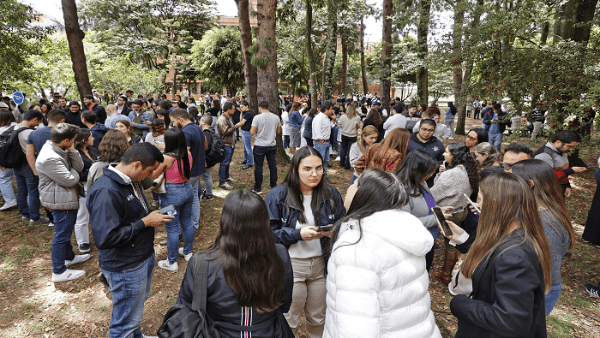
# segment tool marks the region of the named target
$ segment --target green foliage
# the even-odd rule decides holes
[[[211,88],[226,88],[233,93],[244,86],[244,71],[242,65],[242,56],[240,34],[238,29],[234,27],[226,27],[224,28],[213,28],[206,33],[200,41],[195,41],[191,51],[192,66],[198,71],[199,78],[205,82],[205,85]]]
[[[90,27],[97,32],[97,41],[102,42],[111,47],[108,51],[110,57],[129,54],[135,61],[142,61],[147,68],[162,67],[157,61],[158,56],[167,57],[174,53],[178,55],[187,55],[194,40],[200,40],[205,32],[212,27],[215,20],[214,0],[142,0],[138,1],[116,0],[82,0],[80,6],[80,18],[87,22]],[[172,57],[168,57],[169,62],[174,62]]]
[[[261,39],[261,44],[264,48],[268,49],[271,48],[272,43],[270,39],[266,38],[261,38],[260,41]]]
[[[2,80],[0,83],[0,90],[7,90],[14,89],[14,83],[19,80],[28,81],[32,79],[32,73],[29,71],[31,66],[30,56],[37,53],[36,43],[44,39],[51,29],[32,25],[32,20],[35,13],[31,7],[15,0],[3,0],[0,12],[0,55],[0,77]]]

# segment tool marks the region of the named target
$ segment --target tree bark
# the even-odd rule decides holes
[[[273,114],[281,115],[279,107],[278,86],[277,52],[276,31],[276,18],[277,0],[263,0],[258,1],[257,12],[257,19],[258,23],[257,32],[257,40],[259,48],[255,56],[256,57],[266,61],[266,65],[262,64],[257,67],[257,98],[259,102],[266,101],[269,103],[269,109]],[[278,150],[278,160],[282,163],[289,163],[289,157],[284,153],[282,135],[280,132],[276,139]]]
[[[364,22],[364,17],[365,16],[361,17],[361,26],[360,35],[361,33],[360,42],[360,48],[361,66],[362,80],[363,94],[367,94],[369,90],[368,87],[368,82],[366,72],[365,56],[364,37],[364,31],[365,27]]]
[[[342,56],[341,79],[341,84],[340,88],[341,92],[338,94],[346,94],[347,90],[347,70],[348,66],[347,51],[347,46],[345,42],[343,37],[341,37]]]
[[[389,115],[391,115],[390,106],[391,73],[391,44],[392,22],[393,0],[384,0],[383,5],[383,11],[382,16],[383,20],[382,37],[382,50],[381,73],[380,87],[382,108],[387,110]]]
[[[241,45],[243,56],[244,75],[247,93],[247,100],[250,108],[254,113],[258,113],[257,84],[257,70],[251,63],[252,54],[247,50],[252,44],[252,35],[249,14],[249,0],[236,0],[238,11],[239,28],[241,35]]]
[[[417,31],[417,53],[420,60],[425,60],[428,55],[427,43],[428,29],[430,18],[431,0],[420,0],[418,4],[419,8],[419,15]],[[417,96],[421,102],[421,103],[428,104],[428,70],[426,66],[422,66],[418,68],[416,75],[417,79]]]
[[[65,29],[69,47],[75,79],[81,100],[83,101],[83,97],[88,94],[92,94],[92,88],[89,79],[85,53],[83,45],[83,39],[85,36],[79,25],[76,5],[75,0],[62,0],[63,14],[65,25]]]
[[[322,103],[331,99],[334,80],[333,77],[333,71],[337,49],[337,18],[338,14],[337,9],[337,0],[328,0],[327,5],[327,21],[329,25],[327,33],[327,42],[324,65],[323,75]]]
[[[316,70],[315,62],[313,54],[312,41],[312,15],[313,13],[311,0],[306,0],[306,48],[308,60],[309,72],[309,88],[311,96],[311,100],[310,104],[311,108],[317,108],[317,87],[316,78],[315,74]]]
[[[452,38],[453,36],[452,49],[453,55],[452,62],[454,66],[453,71],[454,93],[454,104],[457,110],[457,118],[464,121],[464,114],[462,93],[463,75],[462,41],[463,31],[463,24],[465,12],[464,3],[460,0],[455,3],[455,10],[453,31]],[[464,124],[463,126],[462,134],[464,134]]]

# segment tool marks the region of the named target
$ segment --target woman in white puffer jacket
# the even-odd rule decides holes
[[[323,338],[341,338],[410,337],[442,337],[430,307],[429,279],[425,266],[425,255],[433,246],[433,238],[419,219],[399,209],[409,200],[405,189],[395,176],[376,169],[369,169],[359,177],[359,187],[346,216],[334,229],[331,256],[328,263],[327,290],[327,310]]]

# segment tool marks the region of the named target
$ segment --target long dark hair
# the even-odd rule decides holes
[[[91,131],[87,128],[81,128],[79,131],[75,140],[75,148],[79,150],[83,150],[83,144],[88,140],[91,135]]]
[[[450,109],[450,111],[452,115],[456,115],[457,111],[457,109],[454,105],[453,102],[448,102],[448,106]]]
[[[366,117],[366,119],[370,119],[372,120],[374,125],[378,127],[383,124],[383,119],[381,113],[376,109],[371,109],[368,113]]]
[[[438,163],[432,155],[421,149],[417,149],[408,153],[406,157],[398,169],[395,174],[397,175],[400,181],[406,188],[407,193],[412,197],[418,197],[422,195],[422,182],[429,176],[435,173],[438,168]]]
[[[287,184],[288,192],[286,198],[286,206],[299,210],[298,218],[298,222],[303,223],[307,223],[307,220],[303,204],[303,195],[300,188],[299,168],[302,160],[307,157],[313,155],[317,156],[322,160],[321,154],[312,147],[308,146],[298,149],[292,159],[284,183]],[[313,189],[311,204],[311,207],[315,221],[315,224],[319,224],[319,207],[322,202],[329,201],[333,207],[332,209],[335,209],[335,203],[333,200],[333,194],[329,186],[326,181],[326,177],[324,175],[318,184]]]
[[[164,135],[165,147],[164,153],[176,158],[176,162],[180,176],[190,180],[190,165],[186,140],[185,135],[180,129],[176,128],[171,128],[166,131]]]
[[[12,122],[15,122],[15,116],[9,110],[5,109],[1,109],[0,112],[0,127],[10,126]]]
[[[473,157],[468,147],[463,143],[456,142],[448,145],[448,150],[453,157],[452,161],[446,169],[451,169],[457,166],[462,164],[465,168],[468,175],[470,185],[472,190],[472,194],[475,195],[477,194],[479,186],[479,180],[478,165],[476,161]]]
[[[217,260],[223,266],[223,272],[228,284],[236,294],[236,299],[240,306],[253,307],[259,311],[268,312],[277,309],[284,301],[285,267],[278,253],[269,224],[269,215],[267,207],[263,199],[249,190],[235,190],[228,194],[225,198],[220,221],[220,230],[213,245],[208,248],[208,253],[216,253],[211,259]]]
[[[562,224],[570,239],[569,249],[572,249],[575,243],[575,234],[572,226],[570,214],[566,204],[556,175],[553,169],[546,163],[537,159],[527,159],[515,163],[512,168],[512,173],[522,178],[526,181],[533,181],[533,192],[539,205],[545,208],[549,209],[551,216],[556,222]],[[558,233],[564,233],[553,226],[551,220],[543,219]]]
[[[523,240],[519,245],[529,241],[536,253],[543,271],[543,283],[547,293],[550,289],[552,283],[551,276],[551,260],[549,246],[541,222],[538,210],[538,205],[532,191],[523,179],[511,173],[498,173],[487,176],[482,182],[482,189],[483,200],[480,219],[478,224],[477,235],[461,268],[462,273],[468,278],[472,278],[474,269],[483,261],[490,259],[490,254],[507,241],[513,224],[519,224],[523,230],[524,234]]]
[[[476,133],[477,135],[477,144],[485,142],[489,142],[489,137],[488,133],[485,129],[481,128],[474,128],[468,131],[467,134],[467,135],[472,131]]]
[[[359,239],[354,244],[358,243],[362,237],[361,220],[378,212],[388,210],[399,209],[408,202],[408,196],[404,187],[396,176],[376,168],[372,168],[364,171],[358,180],[358,189],[353,199],[346,215],[336,223],[332,235],[332,240],[330,246],[331,249],[338,239],[341,224],[352,219],[358,220],[358,226],[360,234]]]

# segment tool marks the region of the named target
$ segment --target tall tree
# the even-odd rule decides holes
[[[417,35],[417,49],[418,55],[421,60],[425,60],[428,55],[428,48],[427,41],[429,30],[429,26],[431,6],[431,0],[418,0],[418,12]],[[429,76],[427,66],[423,64],[418,69],[416,73],[417,81],[417,97],[421,103],[428,104],[428,97],[429,95],[428,90],[429,86],[428,79]]]
[[[366,72],[365,54],[364,39],[364,31],[365,27],[364,22],[364,16],[361,16],[360,39],[360,53],[361,67],[362,85],[363,93],[366,95],[369,91],[368,86],[368,82]]]
[[[66,32],[72,63],[73,70],[75,75],[75,80],[81,99],[86,95],[92,93],[92,88],[89,79],[85,53],[83,45],[83,41],[85,34],[80,28],[75,0],[62,0],[63,14]]]
[[[380,88],[381,92],[381,98],[382,108],[387,110],[390,113],[391,70],[391,58],[392,36],[392,24],[393,2],[392,0],[384,0],[383,4],[382,21],[383,19],[382,49],[381,72]]]
[[[462,99],[463,73],[462,42],[466,0],[457,0],[454,7],[454,20],[452,38],[452,55],[454,92],[454,104],[457,110],[457,116],[459,120],[464,120],[464,103]],[[461,133],[464,134],[464,129]]]
[[[238,11],[239,26],[241,37],[241,47],[243,55],[242,61],[244,68],[244,77],[246,86],[247,96],[250,108],[253,112],[258,113],[257,85],[257,71],[255,66],[251,64],[252,54],[249,49],[252,45],[252,33],[250,23],[249,4],[249,0],[236,0]]]
[[[327,21],[328,25],[327,32],[327,43],[323,73],[323,79],[322,100],[326,101],[331,99],[334,85],[333,72],[333,66],[334,68],[337,49],[337,42],[338,32],[337,28],[338,10],[338,0],[328,0],[327,5]]]
[[[305,30],[306,38],[306,53],[308,58],[309,74],[309,88],[311,96],[311,101],[310,103],[311,107],[316,108],[317,106],[317,88],[315,72],[316,72],[316,67],[313,52],[312,41],[313,19],[313,9],[311,0],[306,0],[306,26]]]

